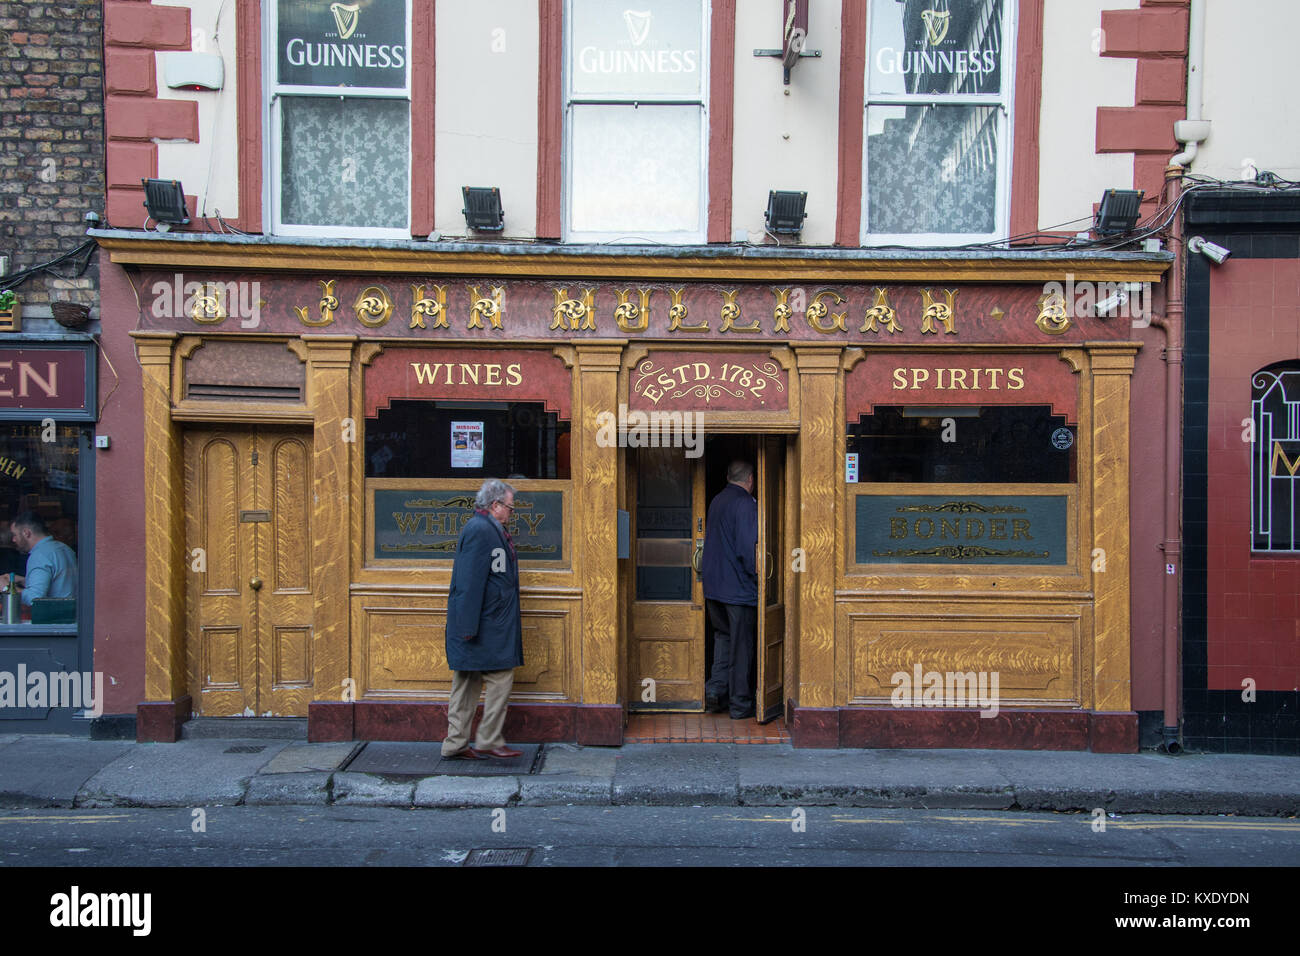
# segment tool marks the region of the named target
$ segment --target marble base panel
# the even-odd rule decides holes
[[[143,702],[138,705],[136,719],[136,741],[141,742],[175,742],[181,739],[183,725],[190,719],[192,704],[190,696],[186,695],[173,701]]]
[[[997,749],[1064,750],[1122,753],[1137,753],[1137,713],[1106,713],[1004,710],[992,717],[981,717],[978,710],[934,709],[852,708],[795,708],[791,729],[792,746],[803,748],[830,747],[874,749]]]
[[[447,732],[446,703],[432,701],[390,702],[359,701],[352,703],[317,702],[309,706],[309,740],[344,740],[429,741],[443,740]],[[623,711],[619,705],[589,706],[561,703],[511,703],[507,709],[504,732],[507,741],[514,743],[567,742],[595,745],[621,745],[623,740]],[[474,725],[475,733],[483,712],[481,703],[475,710]]]

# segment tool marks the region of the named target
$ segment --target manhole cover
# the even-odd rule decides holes
[[[476,848],[471,850],[462,865],[483,867],[488,866],[526,866],[531,856],[532,848]]]
[[[234,754],[238,753],[247,754],[253,754],[262,752],[266,749],[266,745],[236,745],[228,748],[223,752],[227,754]]]
[[[370,742],[346,767],[347,771],[390,776],[409,776],[422,777],[438,775],[461,776],[524,775],[534,773],[539,760],[540,748],[538,744],[516,745],[522,756],[508,759],[490,758],[479,760],[442,760],[440,742]]]

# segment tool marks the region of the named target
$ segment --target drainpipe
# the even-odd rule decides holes
[[[1165,574],[1164,592],[1163,655],[1164,666],[1163,695],[1164,713],[1161,750],[1173,756],[1183,751],[1180,741],[1181,687],[1181,618],[1180,614],[1181,548],[1181,445],[1183,402],[1183,343],[1186,253],[1182,240],[1181,212],[1172,220],[1169,236],[1170,247],[1176,254],[1170,273],[1165,318],[1153,317],[1152,324],[1165,332],[1166,390],[1165,490],[1164,541],[1162,547],[1166,563],[1174,566],[1176,574]],[[1181,182],[1186,166],[1196,158],[1199,143],[1208,138],[1210,124],[1202,119],[1205,19],[1205,0],[1190,0],[1187,93],[1187,119],[1175,123],[1175,137],[1185,149],[1171,158],[1165,174],[1168,193],[1166,203],[1178,203],[1182,192]]]

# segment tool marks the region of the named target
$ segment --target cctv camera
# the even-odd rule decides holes
[[[1128,292],[1121,291],[1112,296],[1096,303],[1095,307],[1095,311],[1098,317],[1105,317],[1111,312],[1128,302]]]
[[[1217,265],[1223,264],[1231,254],[1231,250],[1206,240],[1199,236],[1194,236],[1188,241],[1187,248],[1190,253],[1201,253]]]

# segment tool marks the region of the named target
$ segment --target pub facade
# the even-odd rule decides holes
[[[497,37],[494,14],[436,2],[334,5],[266,0],[233,6],[237,89],[193,94],[194,131],[231,122],[205,202],[183,183],[191,220],[164,231],[120,227],[143,199],[126,168],[165,178],[188,168],[166,125],[185,122],[184,94],[120,93],[110,107],[110,226],[100,230],[105,353],[123,373],[99,426],[116,437],[97,474],[99,561],[138,567],[140,578],[96,599],[96,659],[124,676],[107,700],[142,740],[175,740],[189,718],[306,717],[311,740],[440,740],[450,684],[442,636],[455,539],[486,476],[515,486],[525,664],[516,675],[506,737],[618,746],[629,713],[702,711],[710,645],[699,570],[708,506],[735,458],[755,464],[759,520],[758,720],[785,719],[795,746],[1138,749],[1140,712],[1159,722],[1165,629],[1160,514],[1166,491],[1161,313],[1172,253],[1092,239],[1062,250],[999,243],[1043,223],[1038,129],[1065,94],[1040,105],[1028,89],[1053,47],[1038,2],[955,2],[945,24],[914,3],[792,3],[824,56],[750,57],[765,29],[730,2],[659,4],[648,24],[584,3],[512,3],[519,21]],[[506,45],[478,97],[523,112],[535,135],[520,161],[445,132],[468,108],[439,96],[472,61],[465,36]],[[149,31],[106,30],[110,54],[190,49],[194,26],[219,8],[133,4],[157,17]],[[760,206],[776,176],[811,184],[803,233],[770,232]],[[470,176],[501,176],[505,226],[468,228]],[[767,159],[755,76],[803,153]],[[339,81],[352,42],[373,45],[392,76]],[[671,155],[631,160],[600,148],[632,130]],[[936,105],[904,75],[968,78]],[[648,91],[626,87],[647,63],[661,68]],[[128,106],[143,118],[135,140],[125,122]],[[212,213],[221,191],[237,216]]]

